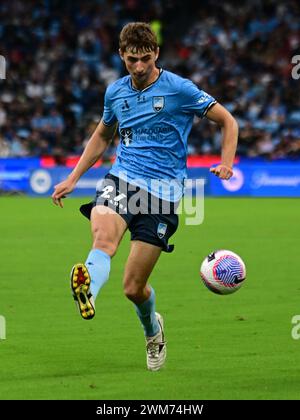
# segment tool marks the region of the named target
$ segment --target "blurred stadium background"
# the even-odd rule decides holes
[[[2,0],[0,4],[0,53],[6,60],[6,79],[0,81],[0,149],[1,281],[0,312],[7,320],[7,339],[0,342],[1,360],[0,399],[65,398],[72,399],[200,399],[280,399],[299,398],[299,343],[291,338],[291,318],[299,312],[299,269],[300,123],[300,79],[292,77],[292,57],[300,53],[300,1],[246,0],[220,2],[216,0],[156,0],[149,2],[133,0],[44,0],[36,1]],[[72,169],[102,114],[104,92],[107,85],[125,73],[117,52],[119,31],[125,23],[136,20],[150,21],[159,36],[161,51],[159,63],[162,67],[188,77],[228,108],[239,121],[240,132],[234,179],[227,183],[209,175],[209,165],[219,162],[220,130],[206,120],[195,120],[188,147],[189,178],[205,177],[206,211],[204,225],[188,228],[182,224],[176,236],[176,252],[169,256],[163,255],[152,280],[157,293],[159,307],[166,316],[169,351],[167,369],[154,376],[145,371],[143,337],[130,303],[124,300],[120,283],[128,249],[126,239],[115,258],[110,281],[103,291],[97,319],[87,325],[79,319],[69,295],[68,272],[73,263],[85,257],[90,245],[87,222],[77,212],[81,199],[69,198],[63,211],[52,206],[49,197],[54,185]],[[237,294],[223,299],[199,286],[198,268],[202,260],[211,250],[226,247],[240,254],[246,262],[249,280]],[[93,195],[96,182],[110,167],[119,140],[117,136],[103,159],[90,170],[73,195]],[[38,200],[22,196],[25,194],[45,197]],[[256,199],[252,197],[287,197]]]
[[[8,76],[0,84],[0,189],[5,190],[28,190],[28,170],[37,167],[74,166],[90,135],[102,115],[104,91],[107,85],[125,73],[118,55],[118,34],[123,25],[130,21],[138,19],[151,22],[159,37],[161,49],[160,66],[189,78],[227,107],[237,118],[240,128],[238,159],[249,164],[274,162],[275,175],[283,176],[277,187],[260,194],[272,195],[288,186],[286,194],[282,190],[280,195],[299,195],[299,178],[295,179],[295,169],[299,176],[299,166],[292,166],[293,177],[278,168],[278,163],[300,162],[300,109],[299,80],[292,77],[292,57],[299,54],[300,45],[299,24],[300,14],[299,1],[278,2],[271,0],[234,2],[175,0],[144,2],[134,0],[122,1],[30,1],[4,1],[0,4],[0,54],[6,58]],[[209,166],[220,151],[220,129],[205,119],[195,121],[188,144],[189,166]],[[119,140],[117,136],[103,159],[110,164]],[[266,186],[272,186],[271,172],[264,172]],[[248,195],[249,187],[239,192]],[[249,175],[257,181],[257,173]],[[27,161],[13,158],[27,157]],[[211,191],[207,179],[207,193]],[[40,184],[46,181],[41,177]],[[2,158],[11,158],[5,162]]]

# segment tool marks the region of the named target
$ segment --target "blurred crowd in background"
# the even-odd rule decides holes
[[[193,80],[199,87],[212,95],[237,118],[240,128],[238,154],[246,157],[283,158],[300,159],[300,81],[292,78],[292,57],[300,53],[300,2],[296,0],[279,1],[271,0],[245,0],[220,2],[216,0],[154,0],[150,2],[134,0],[95,0],[91,1],[73,0],[27,0],[0,0],[0,54],[7,59],[6,80],[0,80],[0,157],[13,156],[35,156],[52,155],[58,159],[65,155],[79,155],[101,117],[103,109],[103,97],[107,84],[126,74],[118,54],[118,36],[122,26],[131,21],[149,21],[158,35],[161,49],[159,65],[166,69]],[[221,135],[219,127],[205,119],[195,121],[189,140],[188,154],[219,154]],[[106,154],[107,159],[114,155],[118,140],[117,136]]]

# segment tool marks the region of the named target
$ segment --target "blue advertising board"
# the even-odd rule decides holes
[[[28,183],[31,169],[40,167],[40,158],[0,158],[0,191],[28,191]]]
[[[52,194],[55,185],[65,180],[72,170],[61,167],[63,168],[43,169],[37,169],[32,171],[29,178],[28,189],[28,195],[49,196]],[[97,182],[104,177],[108,170],[108,168],[102,168],[95,169],[90,169],[78,182],[75,189],[70,196],[89,196],[93,197],[95,193]]]
[[[188,195],[197,193],[194,180],[203,180],[205,196],[233,196],[274,197],[300,197],[300,164],[295,162],[257,162],[248,160],[237,165],[234,169],[234,175],[229,181],[221,180],[209,172],[209,168],[188,168],[188,177],[190,188],[186,190]],[[72,170],[65,167],[57,167],[49,169],[41,168],[39,158],[12,158],[10,159],[0,159],[0,191],[20,191],[31,195],[44,196],[50,196],[55,185],[65,179]],[[79,181],[72,195],[77,196],[94,196],[98,180],[103,178],[108,171],[110,167],[101,167],[97,169],[90,169]]]
[[[234,176],[229,180],[220,181],[219,179],[212,175],[210,181],[210,194],[216,196],[242,196],[265,197],[300,197],[300,165],[294,163],[288,164],[277,164],[273,162],[266,164],[257,164],[253,165],[245,164],[241,164],[234,168]]]
[[[71,171],[71,169],[60,167],[62,168],[42,169],[41,168],[31,171],[28,183],[28,188],[27,192],[29,195],[48,196],[52,194],[55,185],[64,180],[65,180]],[[108,172],[109,168],[102,167],[97,169],[91,169],[80,179],[71,195],[74,196],[94,196],[97,184],[106,174]],[[189,180],[194,180],[199,179],[203,180],[205,190],[209,195],[209,170],[206,168],[192,168],[188,170],[188,176]],[[197,192],[196,183],[187,184],[187,193],[195,195]]]

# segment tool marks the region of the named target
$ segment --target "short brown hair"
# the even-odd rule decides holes
[[[142,22],[132,22],[134,23],[129,23],[124,26],[120,34],[119,41],[119,47],[122,53],[126,51],[130,50],[134,53],[145,51],[156,51],[158,47],[158,44],[156,35],[149,24]]]

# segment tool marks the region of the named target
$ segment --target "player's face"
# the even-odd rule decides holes
[[[121,57],[125,64],[126,68],[130,75],[132,79],[134,86],[140,89],[145,87],[153,82],[157,78],[159,71],[155,64],[156,60],[157,60],[159,51],[154,52],[154,51],[137,52],[133,52],[129,50],[123,53],[120,53]]]

